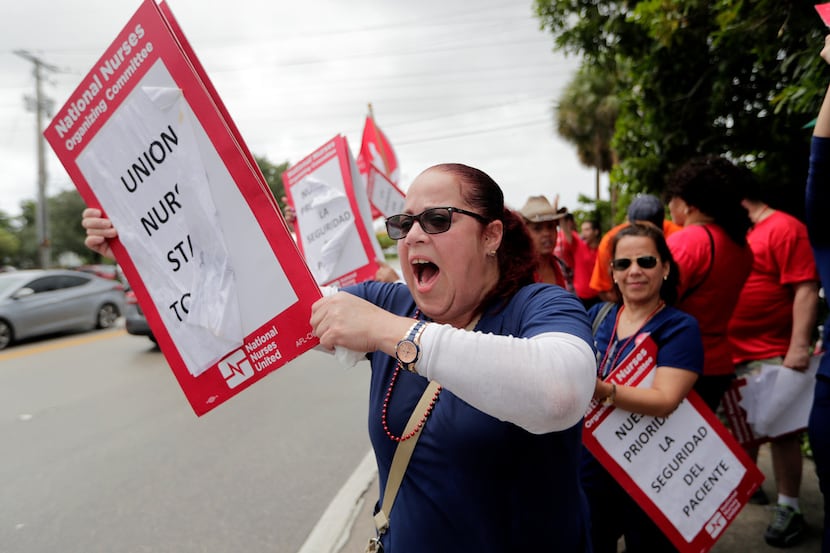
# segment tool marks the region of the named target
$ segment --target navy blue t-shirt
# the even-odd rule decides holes
[[[499,553],[519,551],[589,552],[587,504],[580,486],[581,423],[563,431],[536,435],[485,414],[443,389],[422,431],[392,509],[389,529],[382,539],[386,553],[453,552]],[[486,311],[475,329],[482,332],[528,338],[545,332],[567,332],[591,344],[591,329],[584,309],[575,296],[554,285],[534,284],[523,288],[500,312]],[[395,366],[395,359],[379,351],[369,355],[372,367],[369,414],[369,431],[379,469],[380,492],[382,496],[397,443],[388,438],[381,422],[383,401]],[[388,407],[388,423],[392,434],[400,436],[428,381],[423,376],[400,370]],[[416,306],[405,284],[366,282],[345,290],[401,316],[415,316]]]
[[[658,347],[656,367],[664,366],[690,370],[700,375],[703,367],[703,349],[699,325],[694,317],[673,307],[666,306],[647,322],[639,332],[647,332]],[[594,344],[600,361],[607,350],[614,330],[615,320],[620,307],[616,305],[610,310],[597,328]],[[617,366],[634,348],[634,340],[629,340],[624,336],[609,357],[617,358]],[[591,307],[588,315],[592,322],[603,305],[598,304]],[[616,352],[617,347],[626,345],[623,350]]]

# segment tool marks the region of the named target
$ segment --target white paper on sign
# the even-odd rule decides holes
[[[332,232],[328,236],[322,244],[319,253],[318,261],[315,272],[318,282],[326,282],[336,277],[335,270],[346,248],[346,243],[352,230],[352,225],[341,225]],[[319,212],[324,211],[331,214],[347,213],[350,209],[348,198],[344,192],[308,175],[300,185],[314,191],[309,207]]]
[[[807,371],[801,372],[778,365],[762,364],[760,374],[746,378],[746,385],[741,388],[741,407],[747,412],[747,419],[756,435],[773,437],[806,428],[812,403],[815,375],[821,356],[812,356]]]
[[[305,177],[294,186],[295,196],[306,199],[298,205],[298,220],[309,268],[318,284],[328,282],[361,266],[367,262],[366,254],[356,231],[355,221],[348,197],[342,187],[334,186],[329,182],[339,182],[339,168],[336,157],[321,166],[312,174]]]
[[[253,251],[267,251],[267,243],[250,209],[184,97],[162,61],[157,61],[76,160],[119,232],[119,238],[133,258],[143,260],[137,268],[159,314],[181,354],[188,371],[197,377],[233,348],[241,344],[244,336],[298,300],[281,267],[249,255],[246,248],[228,249],[224,237],[236,243],[250,244]],[[253,306],[242,314],[240,304]],[[266,296],[256,291],[274,290]],[[244,268],[236,273],[232,267]],[[258,296],[253,302],[250,293]]]

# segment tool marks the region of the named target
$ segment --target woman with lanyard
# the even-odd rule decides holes
[[[501,188],[483,171],[460,164],[441,164],[423,171],[408,188],[404,212],[386,219],[388,235],[396,241],[405,283],[364,282],[320,299],[312,307],[310,323],[323,348],[342,347],[367,354],[371,364],[368,416],[370,437],[377,462],[381,495],[375,510],[379,535],[369,549],[388,553],[546,551],[579,553],[590,552],[587,504],[579,482],[582,419],[594,389],[595,362],[588,319],[578,298],[556,286],[534,283],[536,260],[533,245],[521,218],[505,207]],[[98,209],[85,211],[86,245],[102,254],[111,253],[106,242],[117,234]],[[400,473],[394,460],[400,447],[418,438],[395,494],[386,485]],[[396,499],[387,508],[387,495]]]
[[[695,319],[671,306],[677,298],[678,270],[661,231],[649,225],[634,224],[621,230],[613,239],[611,268],[614,285],[622,302],[612,305],[600,304],[590,308],[589,318],[595,321],[595,339],[598,361],[598,373],[594,398],[633,413],[652,416],[669,416],[690,391],[702,369],[703,348],[699,329]],[[595,553],[616,553],[618,539],[624,536],[627,552],[659,552],[676,551],[672,544],[627,493],[588,451],[584,449],[582,482],[589,500],[592,524],[592,539]],[[619,367],[646,335],[657,345],[656,371],[651,386],[642,388],[614,384],[603,380],[613,371]]]

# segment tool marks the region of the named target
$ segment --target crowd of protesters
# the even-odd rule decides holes
[[[691,356],[677,358],[677,343],[665,342],[666,354],[658,358],[658,368],[678,379],[674,383],[665,376],[659,383],[664,393],[655,393],[651,403],[629,405],[627,410],[647,414],[657,405],[668,405],[671,412],[693,387],[711,410],[718,412],[723,397],[736,378],[757,375],[763,365],[777,365],[787,370],[806,371],[817,346],[813,340],[819,301],[819,275],[808,238],[808,228],[800,220],[771,206],[751,171],[720,156],[702,156],[690,160],[667,176],[663,199],[647,194],[636,196],[629,205],[626,220],[600,236],[598,222],[586,217],[582,224],[584,238],[575,232],[573,218],[564,216],[562,208],[533,213],[536,219],[550,220],[548,233],[558,232],[555,245],[545,256],[567,266],[563,272],[581,284],[577,295],[588,308],[601,301],[612,304],[617,323],[602,320],[594,337],[599,359],[607,359],[634,330],[619,332],[619,312],[626,308],[633,313],[632,282],[652,291],[647,301],[641,302],[639,328],[654,324],[650,319],[668,307],[691,318],[693,326],[682,319],[663,324],[684,325],[685,342],[680,351]],[[757,457],[757,443],[770,442],[773,481],[777,494],[764,539],[770,546],[787,547],[797,543],[806,529],[798,501],[802,470],[801,431],[770,438],[762,437],[746,450],[754,461]],[[595,551],[611,550],[618,536],[624,536],[629,547],[647,544],[649,551],[674,550],[636,505],[628,505],[612,532],[605,515],[601,531],[609,544],[605,549],[594,533]],[[593,513],[601,511],[611,497],[616,506],[624,495],[588,453],[582,481],[587,490],[602,490],[594,501],[588,493]],[[812,197],[828,197],[819,182],[830,148],[825,144],[830,136],[830,104],[816,129],[810,180]],[[826,380],[820,373],[812,424],[821,457],[828,455],[821,416],[828,408]],[[815,216],[810,232],[818,255],[826,245],[826,217]],[[625,236],[650,236],[632,256],[620,255],[620,242],[630,249],[631,239],[621,240]],[[610,389],[600,364],[595,398],[607,397]],[[672,278],[674,293],[661,301],[658,290],[665,294],[666,284],[661,278]],[[770,503],[762,487],[752,498],[752,503]],[[600,310],[597,305],[588,312],[592,321]],[[540,204],[545,198],[536,196],[532,200]],[[613,389],[618,403],[621,390]],[[583,261],[590,254],[592,263]]]
[[[784,371],[807,371],[830,331],[815,341],[820,286],[830,287],[830,219],[824,211],[830,202],[830,90],[815,124],[807,189],[807,224],[774,207],[749,169],[717,155],[692,158],[667,175],[663,198],[644,194],[631,199],[624,222],[602,233],[598,220],[587,217],[577,223],[574,214],[543,196],[531,196],[518,211],[504,207],[501,189],[483,171],[457,164],[438,165],[422,172],[407,194],[407,212],[386,218],[390,238],[398,241],[404,279],[383,262],[375,280],[319,301],[312,309],[311,322],[323,346],[365,350],[373,366],[370,431],[383,485],[393,476],[397,444],[425,433],[408,473],[394,515],[379,501],[375,510],[389,519],[374,540],[378,550],[497,551],[550,548],[572,551],[616,552],[622,536],[628,551],[670,552],[676,550],[653,520],[586,449],[580,450],[580,419],[590,398],[644,416],[667,417],[693,389],[714,413],[738,377],[748,378],[770,364]],[[806,529],[799,503],[802,470],[801,429],[769,438],[776,500],[764,538],[770,546],[785,548],[797,543]],[[823,551],[830,552],[830,424],[830,357],[823,357],[818,368],[808,432],[825,501]],[[618,385],[607,379],[646,332],[657,345],[654,378],[647,386]],[[108,241],[118,234],[101,212],[90,208],[83,214],[89,248],[111,257]],[[417,428],[408,433],[407,418],[422,392],[430,402]],[[434,376],[447,388],[436,404],[440,390],[423,392]],[[820,56],[830,64],[830,34]],[[393,386],[407,401],[389,403]],[[751,501],[771,502],[762,488]],[[750,458],[756,459],[758,443],[746,445]],[[412,358],[400,347],[411,342]],[[504,500],[510,517],[502,518]]]

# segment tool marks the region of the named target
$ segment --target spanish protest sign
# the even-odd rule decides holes
[[[168,8],[146,0],[43,132],[87,204],[103,209],[120,233],[111,246],[140,302],[161,349],[196,414],[202,415],[318,343],[309,325],[310,306],[321,295],[247,149],[177,25],[162,14],[173,17]]]
[[[405,201],[405,194],[390,180],[373,166],[370,166],[369,170],[365,177],[367,193],[372,207],[380,216],[389,217],[393,215],[402,213]]]
[[[322,285],[344,286],[375,277],[378,267],[377,260],[384,258],[372,226],[371,212],[366,191],[345,138],[338,135],[283,173],[287,200],[296,212],[295,230],[298,245],[316,281]]]
[[[687,553],[708,551],[762,483],[763,475],[703,401],[692,391],[669,416],[653,417],[633,413],[595,401],[591,404],[584,420],[583,442],[589,450],[663,531],[679,551]],[[619,385],[649,387],[654,377],[658,346],[645,332],[637,337],[637,345],[621,364],[606,379]]]

